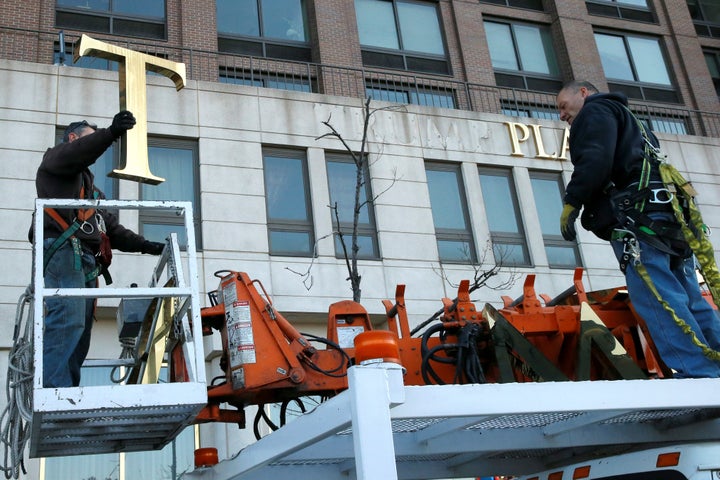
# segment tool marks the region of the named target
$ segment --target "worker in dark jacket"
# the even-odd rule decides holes
[[[110,248],[128,252],[139,252],[157,255],[162,254],[164,243],[152,242],[129,230],[119,223],[117,216],[105,210],[83,209],[77,210],[48,208],[44,213],[44,275],[46,288],[92,288],[97,286],[97,276],[105,271],[110,261]],[[135,125],[135,119],[130,111],[122,111],[115,116],[109,128],[97,128],[85,121],[71,123],[66,129],[61,143],[47,150],[36,173],[36,189],[39,198],[67,199],[84,199],[105,198],[94,185],[94,178],[89,168],[116,140]],[[73,297],[47,297],[44,332],[43,365],[43,387],[67,387],[79,385],[81,368],[89,349],[95,301],[91,298]],[[29,235],[33,239],[32,227]]]
[[[647,161],[648,152],[659,147],[658,139],[642,125],[627,107],[627,98],[621,93],[600,93],[590,82],[574,81],[565,85],[558,94],[557,100],[561,119],[571,125],[569,142],[571,159],[574,169],[566,191],[561,219],[561,233],[566,240],[575,240],[576,233],[574,224],[582,208],[581,225],[600,238],[610,242],[626,278],[629,295],[635,309],[646,324],[662,359],[675,373],[675,377],[720,377],[720,363],[710,358],[701,347],[716,351],[720,350],[720,321],[712,308],[702,297],[695,271],[695,258],[681,234],[670,203],[672,194],[661,181],[657,160]],[[683,332],[682,323],[689,326],[690,332]],[[671,308],[674,314],[664,308],[663,301]]]

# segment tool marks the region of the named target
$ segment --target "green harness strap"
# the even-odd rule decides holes
[[[695,192],[691,185],[674,166],[660,159],[657,151],[650,141],[645,128],[641,121],[626,107],[637,123],[642,133],[645,142],[642,179],[646,181],[649,177],[650,158],[659,163],[659,170],[661,178],[665,186],[672,194],[671,203],[675,217],[680,226],[685,239],[698,261],[701,273],[716,305],[720,305],[720,276],[714,254],[714,249],[707,236],[707,228],[694,201]],[[704,355],[711,360],[720,361],[720,353],[701,342],[693,330],[673,309],[661,296],[645,267],[641,262],[638,254],[633,264],[638,274],[662,306],[671,316],[680,329],[691,338],[692,343],[700,348]],[[682,196],[682,205],[677,196]]]

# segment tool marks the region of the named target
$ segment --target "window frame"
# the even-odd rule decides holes
[[[108,11],[79,8],[60,4],[55,0],[55,14],[54,23],[57,28],[66,28],[74,30],[98,32],[117,36],[163,40],[168,40],[168,21],[167,0],[163,0],[164,17],[159,17],[118,13],[113,10],[113,1],[109,1]],[[132,22],[138,25],[152,25],[162,28],[162,34],[152,34],[139,32],[135,30],[118,33],[115,24],[121,22]],[[94,28],[87,24],[67,22],[66,19],[60,20],[64,16],[77,19],[87,19],[85,23],[91,19],[107,19],[107,29]]]
[[[697,34],[700,36],[714,38],[720,38],[720,18],[717,22],[708,20],[704,10],[704,5],[700,2],[704,0],[696,0],[697,2],[695,6],[697,12],[701,18],[693,18],[693,12],[688,3],[688,8]]]
[[[419,85],[413,85],[406,83],[397,84],[382,80],[374,79],[367,79],[365,84],[366,96],[378,101],[382,101],[439,108],[458,109],[457,93],[455,89],[436,88]],[[376,92],[381,94],[385,92],[405,95],[405,100],[401,102],[393,100],[389,98],[381,98],[382,95],[378,96],[374,93]],[[439,98],[446,98],[451,101],[451,105],[436,104],[434,100],[435,95]],[[432,104],[420,102],[419,99],[430,96],[433,100]]]
[[[662,37],[622,33],[603,29],[596,29],[593,33],[595,38],[596,46],[602,62],[602,57],[597,42],[597,35],[602,35],[621,38],[626,56],[629,63],[633,80],[622,79],[605,76],[610,90],[624,92],[631,99],[656,102],[681,104],[682,100],[678,91],[672,65],[668,60],[669,58],[665,44]],[[628,38],[651,39],[657,42],[662,61],[669,79],[670,85],[658,83],[645,82],[640,80],[635,60],[630,49]]]
[[[284,74],[281,72],[265,72],[251,71],[221,66],[219,69],[219,83],[250,86],[306,93],[318,93],[317,80],[313,77],[309,78],[305,75]],[[296,85],[308,88],[281,88],[278,86],[270,86],[267,84],[274,81],[279,84],[292,85]]]
[[[519,8],[534,11],[539,11],[544,12],[545,10],[541,0],[479,0],[480,3],[485,3],[499,5],[508,7],[513,8]],[[535,7],[524,5],[519,5],[523,3],[534,3],[539,5],[539,7]]]
[[[429,171],[448,172],[454,173],[457,181],[457,189],[464,222],[466,226],[465,229],[438,227],[433,220],[433,225],[435,232],[436,242],[438,242],[438,258],[441,263],[446,264],[476,264],[478,261],[477,249],[475,243],[475,238],[469,213],[469,204],[463,176],[462,167],[461,163],[441,162],[426,160],[424,166],[426,173]],[[447,258],[442,258],[442,251],[439,245],[440,241],[463,242],[469,245],[469,250],[467,258],[463,259]],[[426,176],[430,201],[431,211],[433,208],[430,192],[430,180]]]
[[[311,194],[307,152],[303,150],[278,147],[264,146],[262,150],[265,198],[268,238],[268,246],[269,256],[316,257],[316,239]],[[305,203],[307,218],[304,220],[272,219],[269,210],[267,184],[266,180],[267,174],[266,160],[267,156],[300,160],[303,178]],[[271,235],[274,232],[301,233],[308,233],[309,250],[305,252],[298,251],[282,250],[273,251]]]
[[[479,180],[482,188],[482,176],[486,175],[506,178],[509,188],[509,192],[518,229],[518,233],[494,231],[486,214],[486,219],[496,263],[506,266],[521,267],[530,267],[534,266],[530,251],[525,227],[514,177],[514,173],[512,167],[496,167],[485,165],[479,165],[478,170]],[[525,263],[517,263],[513,262],[509,263],[502,262],[502,254],[498,259],[498,250],[508,246],[519,246],[526,261]],[[486,194],[483,190],[483,198],[487,209],[488,203]]]
[[[558,229],[557,233],[547,234],[541,230],[541,234],[546,253],[548,264],[550,268],[565,269],[572,269],[582,266],[582,259],[577,241],[568,241],[564,239]],[[538,180],[551,181],[557,183],[560,202],[560,209],[562,209],[562,199],[564,198],[565,188],[561,172],[556,172],[540,170],[529,170],[529,176],[531,184],[532,192],[536,207],[538,220],[540,219],[540,213],[537,200],[537,192],[534,188],[533,184],[533,180]],[[552,264],[551,257],[547,252],[548,247],[554,247],[571,249],[575,258],[575,263],[571,265],[557,264]]]
[[[257,7],[257,18],[259,29],[259,36],[216,31],[219,52],[246,55],[257,57],[274,58],[295,61],[310,62],[312,58],[308,12],[308,0],[299,0],[302,11],[303,25],[307,40],[301,41],[264,36],[263,11],[263,0],[255,0]],[[219,16],[218,9],[218,4],[216,1],[216,15]]]
[[[148,148],[153,147],[166,148],[191,151],[193,160],[192,170],[193,178],[193,216],[192,223],[195,230],[196,250],[202,252],[202,227],[199,167],[199,146],[197,140],[148,135]],[[138,212],[138,232],[145,237],[146,224],[176,227],[184,227],[184,219],[177,216],[174,212],[163,210],[148,212],[142,210]],[[142,184],[138,182],[138,200],[143,201]],[[185,250],[185,245],[181,245],[181,249]],[[148,161],[153,162],[149,155]]]
[[[357,230],[358,236],[370,237],[373,250],[370,254],[363,254],[359,250],[357,258],[365,260],[380,260],[381,258],[378,239],[377,226],[375,218],[374,205],[374,200],[368,163],[366,159],[362,164],[366,202],[361,208],[367,208],[368,222],[363,224],[359,222]],[[325,156],[328,186],[328,193],[332,207],[335,203],[332,197],[330,170],[327,166],[330,162],[348,164],[355,168],[357,168],[349,154],[333,153],[327,153]],[[340,221],[339,228],[334,211],[331,207],[330,212],[334,232],[338,228],[343,232],[343,236],[351,240],[353,225],[352,221]],[[337,235],[333,235],[336,239],[335,243],[334,241],[336,258],[345,258],[344,254],[339,248]],[[355,184],[353,184],[351,189],[355,190]],[[348,250],[351,246],[346,243]]]
[[[645,0],[646,4],[644,8],[639,6],[625,3],[621,0],[586,0],[586,7],[590,15],[603,16],[622,19],[632,21],[636,21],[648,23],[658,23],[655,13],[652,7],[651,0]]]
[[[515,58],[518,64],[518,70],[492,67],[497,87],[503,87],[516,88],[524,90],[534,90],[551,92],[555,94],[562,86],[561,71],[554,38],[549,25],[523,21],[514,21],[493,17],[483,18],[483,26],[488,47],[489,49],[491,43],[487,31],[486,24],[490,23],[508,26]],[[552,47],[553,60],[545,58],[549,65],[553,61],[557,70],[556,75],[527,70],[523,69],[520,47],[515,30],[515,26],[530,27],[537,28],[539,32],[546,32]]]
[[[703,49],[703,55],[705,59],[708,64],[708,70],[711,78],[715,87],[716,93],[720,99],[720,50]],[[715,64],[715,69],[717,72],[717,76],[714,76],[709,64],[709,56]]]
[[[389,48],[360,44],[363,66],[379,67],[398,70],[413,71],[448,76],[452,76],[452,67],[450,61],[449,52],[440,4],[436,1],[410,0],[383,0],[392,4],[395,33],[397,34],[398,48]],[[398,3],[433,5],[435,9],[438,27],[442,43],[443,54],[441,55],[405,49],[399,12],[397,7]],[[359,33],[360,27],[359,22],[356,26]],[[353,2],[356,12],[357,8]]]

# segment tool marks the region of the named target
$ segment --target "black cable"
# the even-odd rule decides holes
[[[309,357],[302,356],[302,359],[310,368],[324,375],[336,378],[340,378],[344,377],[348,374],[345,372],[336,375],[335,373],[350,365],[351,359],[345,350],[338,344],[326,338],[301,332],[302,335],[312,341],[324,344],[333,349],[338,350],[341,354],[341,359],[340,363],[337,367],[330,370],[325,370],[316,365]]]

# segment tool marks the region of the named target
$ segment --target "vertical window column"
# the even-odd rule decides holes
[[[480,167],[479,172],[482,193],[486,208],[487,221],[491,234],[492,245],[496,263],[500,265],[530,266],[531,264],[517,196],[511,170],[498,168]]]
[[[310,256],[314,254],[315,239],[311,207],[306,154],[302,151],[269,148],[263,150],[264,176],[270,255]]]
[[[451,263],[477,263],[477,255],[470,225],[464,185],[459,164],[426,163],[426,170],[427,181],[440,261]]]

